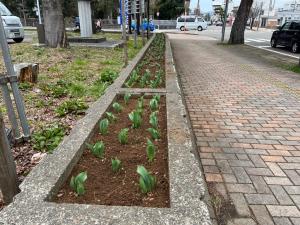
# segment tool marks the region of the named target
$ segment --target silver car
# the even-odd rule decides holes
[[[4,4],[0,2],[0,12],[2,16],[3,23],[7,39],[11,39],[18,43],[22,42],[24,39],[24,29],[21,22],[20,18],[12,15],[12,14],[9,10]]]

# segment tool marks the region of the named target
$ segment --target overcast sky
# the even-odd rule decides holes
[[[208,12],[212,11],[212,0],[200,0],[200,3],[201,11]],[[276,7],[282,7],[283,4],[287,1],[289,0],[276,0]],[[191,8],[195,8],[197,3],[197,0],[191,0]],[[241,0],[233,0],[236,6],[237,5],[238,5],[240,1]],[[268,0],[264,0],[266,1]]]

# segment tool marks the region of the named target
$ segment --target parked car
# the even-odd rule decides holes
[[[148,24],[147,20],[144,20],[140,27],[140,29],[142,29],[147,30],[148,28]],[[149,21],[149,29],[150,31],[154,31],[155,30],[155,26],[153,22],[154,21]],[[134,19],[131,24],[132,31],[133,30],[137,29],[136,28],[136,24]]]
[[[196,30],[201,31],[207,29],[208,26],[206,21],[203,18],[194,16],[182,16],[177,18],[176,29],[180,29],[181,31],[188,30]]]
[[[271,46],[275,49],[278,45],[283,46],[290,48],[293,53],[298,53],[300,49],[299,47],[300,45],[300,21],[289,21],[291,22],[287,22],[282,26],[277,29],[279,30],[274,31],[271,38]]]
[[[223,22],[222,21],[218,21],[214,24],[217,26],[223,26]]]
[[[0,10],[3,22],[5,33],[7,39],[11,39],[18,43],[22,42],[24,39],[24,29],[21,22],[20,18],[12,15],[12,14],[9,10],[4,4],[0,2]]]

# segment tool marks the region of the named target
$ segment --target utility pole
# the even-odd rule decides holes
[[[197,15],[200,16],[200,0],[198,0],[197,5]]]
[[[122,22],[122,33],[123,41],[124,57],[124,62],[125,68],[128,64],[128,59],[127,42],[126,28],[126,24],[125,7],[125,0],[122,0],[121,10]]]
[[[224,21],[222,28],[222,33],[221,42],[224,42],[225,36],[225,31],[227,22],[227,18],[228,8],[229,0],[226,0],[225,5],[224,17],[223,21]]]

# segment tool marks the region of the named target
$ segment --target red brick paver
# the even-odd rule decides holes
[[[254,61],[246,65],[247,59],[239,58],[223,46],[217,46],[213,41],[198,40],[194,37],[190,40],[185,35],[170,35],[174,56],[193,130],[196,140],[205,178],[209,188],[214,185],[225,184],[226,193],[221,193],[225,199],[230,199],[235,206],[236,212],[227,224],[234,224],[238,222],[242,224],[298,224],[300,220],[300,98],[290,91],[276,76],[289,76],[279,71],[274,76],[263,72],[268,70],[268,66],[263,64],[256,65]],[[300,75],[298,81],[300,85]]]

